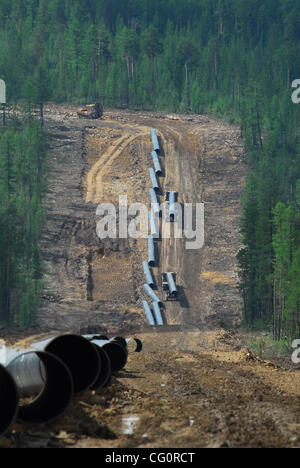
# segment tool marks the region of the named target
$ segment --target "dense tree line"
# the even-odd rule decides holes
[[[274,336],[279,339],[284,335],[295,336],[300,333],[300,285],[299,270],[300,260],[300,196],[299,117],[300,107],[291,102],[291,85],[293,80],[300,77],[300,0],[49,0],[0,0],[0,77],[6,80],[10,101],[26,100],[40,106],[42,116],[45,100],[83,102],[99,100],[107,107],[111,106],[179,112],[203,112],[210,110],[219,116],[239,123],[246,146],[250,171],[244,196],[241,228],[245,246],[239,254],[241,270],[241,289],[244,299],[246,321],[252,325],[261,324],[272,327]]]
[[[0,316],[2,322],[19,324],[24,326],[34,323],[42,285],[42,269],[39,248],[40,235],[43,219],[43,208],[42,203],[45,184],[44,180],[45,176],[46,153],[44,136],[39,123],[29,120],[25,122],[14,122],[0,132],[0,239],[1,246],[0,253]]]

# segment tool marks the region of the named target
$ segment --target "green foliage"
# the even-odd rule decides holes
[[[42,275],[41,261],[38,247],[43,219],[43,212],[42,203],[44,190],[45,166],[45,143],[43,133],[39,124],[33,121],[22,124],[17,124],[0,132],[0,195],[1,199],[0,214],[0,240],[1,244],[0,257],[0,322],[19,324],[25,326],[34,323],[35,317],[40,295]]]
[[[299,39],[300,35],[300,0],[183,0],[25,0],[1,0],[0,5],[0,75],[7,83],[9,100],[25,100],[33,105],[39,105],[43,120],[43,103],[47,100],[81,102],[100,100],[105,107],[125,107],[172,112],[197,112],[212,111],[215,115],[240,124],[251,170],[244,195],[241,228],[244,246],[239,255],[241,274],[240,286],[244,300],[246,322],[253,326],[259,322],[265,326],[272,326],[274,337],[278,339],[284,334],[297,336],[300,332],[299,305],[300,290],[299,267],[300,147],[299,123],[300,107],[291,102],[291,82],[300,77]],[[2,197],[7,201],[6,227],[9,222],[8,212],[15,217],[19,204],[12,197],[16,190],[18,169],[15,164],[3,156],[0,163],[8,183],[0,187]],[[11,150],[10,139],[1,142],[1,154],[8,154]],[[4,242],[12,242],[9,230]],[[17,284],[13,283],[8,287],[15,288]]]

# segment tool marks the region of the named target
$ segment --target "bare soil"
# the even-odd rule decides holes
[[[180,116],[128,111],[106,111],[103,119],[91,122],[78,120],[75,107],[49,105],[45,111],[50,144],[49,189],[47,199],[47,214],[42,243],[45,271],[44,301],[38,317],[39,327],[27,331],[1,330],[1,338],[23,347],[50,334],[65,332],[97,332],[140,337],[144,345],[142,353],[131,353],[125,369],[113,377],[112,385],[98,392],[88,392],[73,402],[63,417],[51,424],[40,427],[16,425],[0,442],[0,447],[100,447],[104,448],[153,447],[185,448],[212,447],[300,447],[300,381],[299,366],[283,367],[273,362],[262,360],[248,350],[239,331],[242,314],[242,306],[238,288],[237,253],[241,246],[239,232],[240,202],[247,170],[242,142],[237,128],[207,116]],[[163,151],[161,158],[164,174],[160,179],[162,201],[166,190],[178,191],[180,203],[204,202],[205,206],[205,246],[199,250],[186,250],[184,239],[164,239],[157,242],[158,265],[153,271],[157,286],[157,294],[162,297],[160,273],[171,270],[177,272],[180,295],[179,303],[167,303],[164,311],[165,327],[147,327],[140,303],[144,298],[142,261],[147,259],[147,243],[145,239],[111,240],[100,241],[96,236],[97,205],[102,202],[118,204],[119,195],[127,195],[129,203],[142,202],[150,207],[148,167],[152,166],[150,132],[152,126],[157,129]]]

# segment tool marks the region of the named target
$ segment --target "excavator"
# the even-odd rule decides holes
[[[89,105],[87,105],[84,107],[77,110],[77,114],[79,118],[92,119],[98,119],[102,117],[103,115],[103,107],[98,101],[97,103]]]

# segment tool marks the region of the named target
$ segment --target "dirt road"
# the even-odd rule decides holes
[[[198,447],[300,447],[300,376],[298,368],[285,369],[259,359],[246,348],[237,330],[241,317],[241,300],[237,288],[238,281],[236,255],[240,247],[238,220],[241,213],[241,198],[246,170],[243,149],[238,129],[206,116],[182,116],[120,111],[107,111],[103,120],[92,122],[78,121],[74,107],[48,106],[46,112],[50,144],[49,192],[47,199],[47,215],[42,244],[44,263],[46,268],[44,302],[38,317],[41,329],[27,331],[25,342],[22,333],[5,336],[9,341],[23,346],[51,333],[65,331],[136,335],[144,341],[143,353],[130,355],[127,368],[113,378],[111,386],[97,393],[91,392],[74,401],[64,416],[54,423],[41,427],[25,427],[18,425],[0,442],[0,447]],[[154,126],[157,130],[162,148],[161,161],[164,173],[160,180],[162,202],[167,190],[178,191],[180,203],[205,203],[205,246],[198,250],[186,250],[185,239],[163,239],[157,242],[158,265],[153,269],[158,295],[162,296],[159,277],[163,271],[177,271],[180,297],[179,303],[167,303],[164,312],[167,326],[152,329],[147,326],[140,303],[144,298],[142,261],[147,259],[147,242],[143,239],[120,239],[100,241],[96,235],[96,209],[99,202],[118,204],[120,195],[127,195],[128,203],[139,202],[150,205],[148,167],[152,167],[150,130]]]

